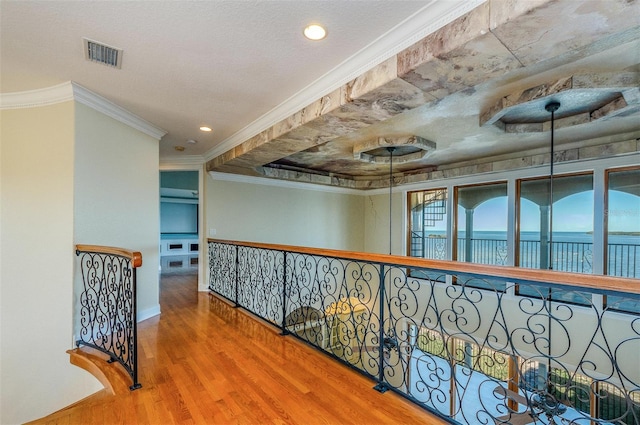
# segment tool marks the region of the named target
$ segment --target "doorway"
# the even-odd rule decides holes
[[[160,171],[160,271],[162,275],[177,274],[198,274],[200,258],[200,226],[199,171]]]

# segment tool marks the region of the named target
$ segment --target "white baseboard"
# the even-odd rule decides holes
[[[137,321],[140,322],[161,314],[160,307],[159,303],[156,306],[142,310],[138,311],[137,316]]]

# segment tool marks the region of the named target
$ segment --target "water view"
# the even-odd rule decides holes
[[[583,273],[593,273],[593,234],[589,232],[554,232],[551,253],[553,260],[552,268],[556,270]],[[458,235],[457,257],[459,261],[468,261],[485,264],[507,265],[507,253],[506,232],[482,231],[474,231],[470,240],[471,246],[467,247],[466,233],[462,231]],[[636,278],[640,277],[640,233],[632,232],[617,232],[609,235],[607,255],[608,261],[608,274],[618,276]],[[521,232],[519,259],[519,266],[530,268],[548,268],[549,248],[540,242],[540,232]],[[434,230],[426,233],[424,240],[419,232],[412,232],[411,255],[444,260],[446,232]]]

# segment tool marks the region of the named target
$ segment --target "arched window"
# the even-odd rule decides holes
[[[461,261],[494,265],[507,265],[507,183],[496,183],[496,184],[456,187],[456,241],[454,259]]]
[[[580,273],[593,273],[592,249],[593,245],[594,201],[592,174],[580,174],[582,175],[554,176],[552,196],[550,192],[549,177],[519,181],[518,226],[520,231],[516,236],[519,241],[516,264],[522,267],[559,270]]]

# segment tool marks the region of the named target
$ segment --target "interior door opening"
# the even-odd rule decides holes
[[[199,171],[160,171],[160,274],[198,274],[200,245],[199,204]]]

